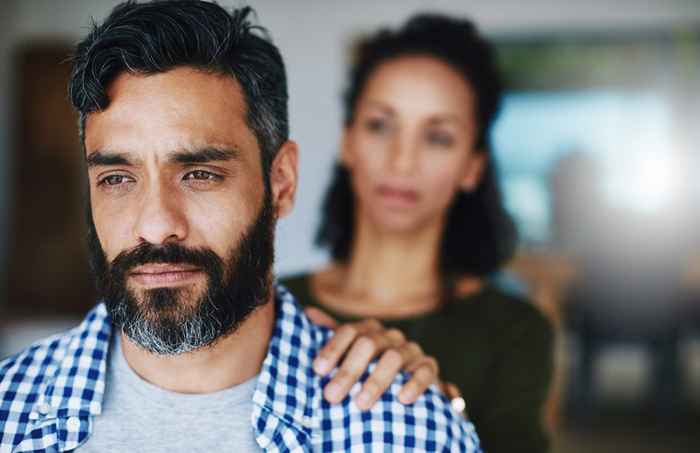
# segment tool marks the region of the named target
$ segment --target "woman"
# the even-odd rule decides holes
[[[330,266],[312,274],[293,277],[282,281],[306,306],[319,308],[343,323],[369,318],[379,319],[386,327],[398,329],[439,361],[441,378],[456,384],[466,400],[468,417],[474,422],[485,449],[491,452],[546,451],[548,443],[540,415],[551,378],[553,333],[550,323],[530,303],[505,294],[489,284],[488,277],[502,267],[515,250],[515,229],[503,207],[489,155],[489,133],[499,107],[502,89],[490,46],[480,37],[470,22],[434,15],[412,17],[399,31],[381,31],[359,45],[344,100],[345,122],[339,164],[325,202],[318,243],[329,248],[333,259]]]

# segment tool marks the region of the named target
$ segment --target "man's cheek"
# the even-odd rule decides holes
[[[110,263],[121,253],[133,248],[136,244],[132,245],[127,244],[126,235],[123,230],[118,229],[120,226],[118,222],[112,222],[106,225],[96,225],[97,238],[98,238],[108,261]]]
[[[243,216],[233,219],[230,217],[226,218],[214,219],[210,218],[210,222],[202,226],[198,229],[203,232],[200,235],[202,238],[204,246],[212,251],[219,257],[223,259],[228,256],[231,250],[237,247],[248,226],[241,222]]]

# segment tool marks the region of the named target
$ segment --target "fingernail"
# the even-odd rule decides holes
[[[339,399],[341,389],[339,384],[332,382],[334,383],[329,383],[325,388],[326,396],[334,401]]]
[[[409,404],[413,401],[415,397],[415,393],[414,392],[410,390],[405,390],[407,391],[401,391],[399,394],[399,401],[403,404]]]
[[[365,392],[361,392],[357,397],[357,398],[356,402],[359,407],[365,409],[369,409],[370,403],[370,396],[369,394]]]
[[[320,357],[314,360],[313,366],[315,371],[320,374],[324,374],[327,373],[330,367],[330,363],[327,359]]]

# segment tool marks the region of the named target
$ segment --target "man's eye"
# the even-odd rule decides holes
[[[121,175],[117,174],[115,175],[110,175],[102,179],[98,183],[98,185],[115,186],[122,184],[129,181],[129,178],[125,175]]]
[[[188,173],[184,176],[183,180],[196,181],[212,181],[220,179],[220,176],[205,170],[196,170]]]

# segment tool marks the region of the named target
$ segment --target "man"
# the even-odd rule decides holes
[[[236,448],[242,451],[446,450],[477,451],[479,445],[472,425],[451,410],[446,399],[431,388],[412,405],[399,405],[397,396],[405,377],[398,377],[376,405],[364,412],[349,397],[333,406],[322,397],[328,379],[316,376],[311,363],[331,335],[330,330],[312,324],[285,289],[272,283],[273,239],[276,219],[291,211],[297,182],[297,146],[288,139],[286,82],[282,60],[276,48],[248,21],[249,7],[230,13],[207,2],[175,1],[120,5],[77,46],[69,97],[79,113],[89,188],[88,225],[92,266],[102,301],[76,329],[37,344],[0,364],[0,451],[218,451]]]

